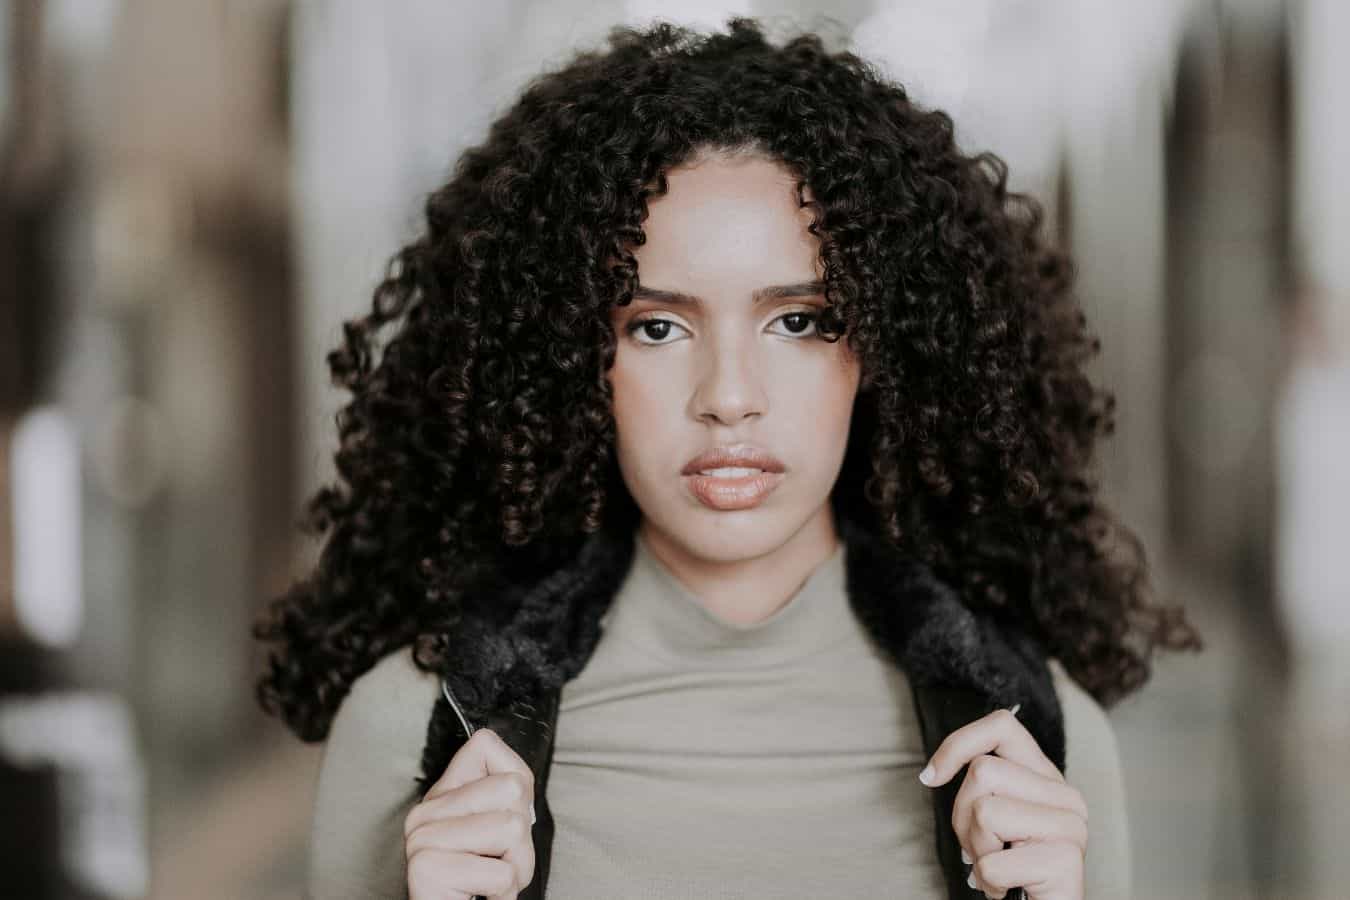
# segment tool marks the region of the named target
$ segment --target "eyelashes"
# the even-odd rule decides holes
[[[626,334],[638,343],[645,346],[660,346],[672,342],[663,339],[671,334],[673,329],[688,330],[672,320],[653,315],[631,321],[625,327]],[[792,320],[792,325],[804,329],[800,331],[787,330],[779,333],[785,336],[804,339],[815,337],[817,333],[816,327],[820,314],[814,311],[794,310],[783,314],[774,319],[774,323]],[[653,327],[660,332],[659,336],[652,334]],[[645,340],[641,336],[656,339]]]

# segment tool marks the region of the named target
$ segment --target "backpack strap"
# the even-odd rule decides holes
[[[535,775],[535,823],[532,831],[536,858],[534,879],[520,894],[520,900],[543,900],[549,874],[555,825],[547,800],[547,785],[553,754],[561,688],[549,688],[531,701],[519,701],[500,713],[491,714],[485,723],[519,754]],[[949,734],[992,711],[993,707],[978,693],[960,688],[910,683],[926,754],[930,757]],[[936,848],[950,900],[982,900],[983,894],[967,884],[968,868],[961,860],[960,845],[951,822],[955,799],[968,769],[964,766],[952,780],[932,790]],[[428,752],[435,748],[448,760],[468,738],[459,715],[443,695],[436,704],[429,729]],[[1021,887],[1008,891],[1007,900],[1024,900],[1025,892]]]
[[[547,797],[547,784],[553,756],[554,741],[561,687],[544,688],[532,699],[518,699],[503,709],[493,711],[477,724],[467,716],[462,705],[457,702],[447,679],[442,678],[442,693],[433,708],[423,753],[423,774],[418,781],[422,796],[445,769],[449,761],[478,727],[488,727],[520,756],[535,776],[534,807],[536,819],[532,827],[532,836],[535,853],[534,878],[518,896],[518,900],[542,900],[551,864],[551,850],[555,828]]]
[[[536,819],[532,831],[535,854],[534,878],[518,895],[518,900],[542,900],[549,873],[554,832],[554,822],[547,799],[547,784],[552,762],[561,687],[546,688],[532,701],[518,701],[502,714],[489,717],[487,725],[504,739],[523,759],[535,776],[534,803]]]

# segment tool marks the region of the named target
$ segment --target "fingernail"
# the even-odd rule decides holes
[[[963,847],[961,850],[961,856],[963,863],[967,864],[971,864],[973,861],[969,854]]]
[[[532,825],[536,823],[537,819],[533,802],[530,806],[531,816],[531,823]]]
[[[969,887],[973,888],[977,888],[977,884],[975,876],[972,870],[969,874],[967,879],[967,883]]]
[[[1020,702],[1010,708],[1011,713],[1016,716],[1021,706]]]
[[[919,774],[919,780],[926,785],[930,785],[935,775],[935,771],[932,765],[928,764]]]

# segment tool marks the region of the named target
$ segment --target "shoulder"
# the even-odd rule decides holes
[[[335,716],[324,750],[317,788],[311,832],[309,864],[310,893],[316,897],[350,898],[400,895],[404,884],[402,822],[408,811],[418,800],[417,780],[427,725],[440,687],[436,676],[415,667],[409,646],[390,653],[356,680]]]
[[[1099,752],[1114,757],[1118,755],[1114,730],[1107,713],[1094,697],[1073,678],[1058,659],[1052,657],[1047,661],[1057,697],[1063,713],[1066,737],[1066,772],[1075,770],[1076,765],[1090,766]]]
[[[1087,851],[1087,896],[1097,898],[1129,898],[1132,860],[1123,769],[1115,732],[1106,710],[1067,671],[1057,659],[1050,658],[1049,666],[1064,720],[1066,742],[1065,779],[1082,794],[1089,813],[1089,835]]]
[[[439,689],[439,680],[435,675],[419,669],[412,660],[411,648],[404,647],[388,654],[355,681],[336,714],[324,750],[324,767],[358,768],[368,776],[385,775],[415,778],[419,771],[421,753],[427,726]]]
[[[435,675],[419,669],[412,660],[411,648],[403,647],[387,655],[355,681],[336,713],[325,747],[325,763],[348,762],[376,772],[404,772],[410,760],[419,763],[428,721],[439,690],[439,680]]]
[[[410,716],[421,715],[421,726],[425,728],[426,720],[439,689],[439,678],[417,667],[413,660],[411,646],[404,646],[385,655],[369,670],[355,680],[335,719],[335,729],[343,719],[348,727],[377,725],[383,729],[406,723]]]

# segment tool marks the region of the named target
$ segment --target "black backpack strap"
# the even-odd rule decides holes
[[[494,711],[477,724],[469,719],[463,706],[452,701],[455,696],[446,679],[442,679],[442,692],[433,709],[423,753],[423,773],[418,782],[423,795],[440,776],[451,759],[477,727],[487,727],[503,739],[523,760],[535,776],[535,820],[532,830],[535,858],[534,878],[519,895],[519,900],[542,900],[549,872],[554,831],[554,821],[548,804],[546,789],[553,756],[554,740],[561,691],[557,688],[545,688],[532,698],[516,700],[500,711]]]
[[[560,692],[559,688],[543,689],[539,695],[528,701],[517,701],[502,713],[491,716],[487,723],[526,763],[535,777],[534,805],[536,818],[532,831],[535,859],[534,875],[530,883],[518,894],[518,900],[542,900],[549,872],[554,831],[554,821],[547,800],[547,783],[552,761]]]

